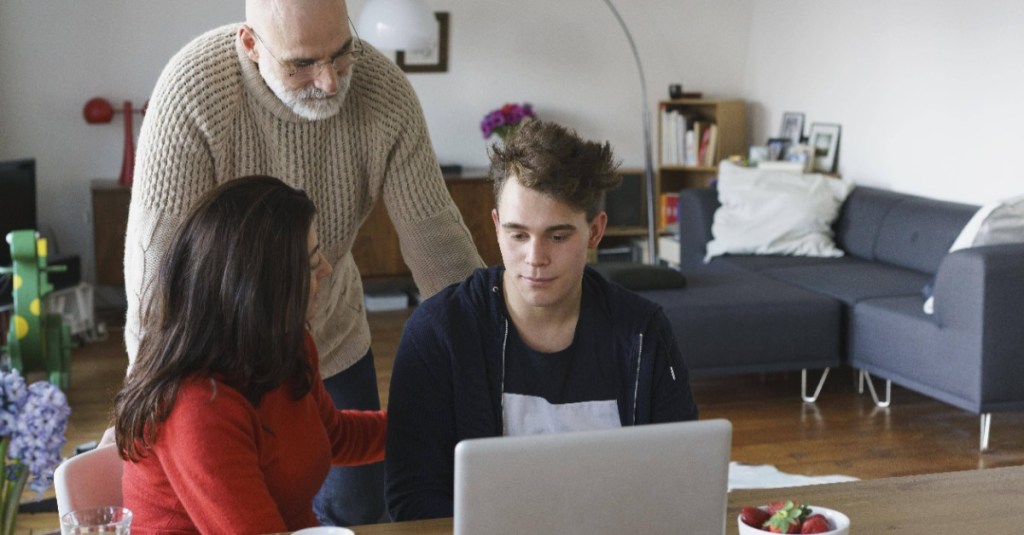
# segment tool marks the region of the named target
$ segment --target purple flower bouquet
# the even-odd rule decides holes
[[[40,495],[52,484],[53,471],[61,461],[61,450],[66,440],[65,435],[70,409],[65,395],[56,385],[40,381],[27,386],[18,370],[0,370],[0,457],[3,461],[4,477],[0,481],[0,534],[5,535],[13,533],[20,498],[26,484]]]
[[[484,139],[488,138],[492,135],[497,134],[504,142],[511,133],[513,133],[520,123],[525,120],[536,118],[531,105],[529,103],[519,104],[508,103],[500,108],[492,111],[485,116],[481,123],[481,129]]]

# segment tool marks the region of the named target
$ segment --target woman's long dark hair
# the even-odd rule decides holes
[[[313,379],[304,344],[304,329],[311,277],[307,238],[315,215],[315,207],[305,193],[269,176],[250,176],[227,182],[202,197],[180,226],[162,260],[154,288],[142,322],[143,332],[137,356],[122,390],[116,396],[114,414],[117,445],[123,459],[137,461],[156,441],[159,425],[170,415],[180,383],[192,376],[214,376],[240,392],[256,406],[267,392],[289,381],[296,399],[309,392]]]

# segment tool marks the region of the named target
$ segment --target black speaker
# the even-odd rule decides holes
[[[620,186],[613,190],[607,192],[605,200],[605,210],[608,216],[608,227],[646,227],[646,206],[644,176],[644,170],[620,169],[619,173],[623,179]]]
[[[64,271],[56,271],[48,273],[48,280],[55,289],[62,289],[74,286],[81,282],[81,264],[79,255],[66,255],[64,256],[56,256],[48,258],[48,264],[52,266],[61,265],[65,267]]]

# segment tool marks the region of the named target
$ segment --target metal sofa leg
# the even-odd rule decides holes
[[[880,401],[873,385],[873,380],[868,372],[862,370],[860,373],[863,375],[863,378],[867,385],[871,396],[876,406],[880,408],[884,408],[889,407],[891,400],[891,380],[886,380],[885,395],[885,399]]]
[[[806,368],[801,370],[801,396],[803,401],[809,403],[814,403],[819,396],[822,388],[831,368],[825,368],[816,388],[813,395],[809,396],[807,393],[807,377],[808,371]]]
[[[859,395],[864,393],[865,372],[858,369],[857,384],[857,389]]]
[[[991,413],[982,413],[980,416],[980,451],[983,452],[989,449],[989,440],[991,425]]]

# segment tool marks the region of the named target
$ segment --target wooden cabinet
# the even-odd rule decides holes
[[[445,180],[448,191],[461,213],[479,254],[488,266],[502,262],[490,211],[494,207],[492,183],[485,170],[476,170],[457,175],[446,175]],[[387,277],[409,277],[411,273],[402,259],[398,237],[382,202],[378,201],[360,230],[351,250],[361,275],[365,279]]]
[[[720,160],[735,154],[745,155],[747,150],[745,115],[745,104],[743,100],[685,99],[663,101],[659,102],[658,185],[657,189],[658,193],[675,192],[683,188],[698,187],[707,187],[709,183],[717,174]],[[714,151],[703,165],[668,163],[664,150],[667,143],[677,140],[679,136],[666,135],[665,115],[666,111],[676,111],[686,118],[687,129],[692,130],[694,123],[698,122],[705,126],[714,124],[718,133]],[[695,144],[700,145],[701,139],[694,139]]]
[[[131,194],[131,188],[122,186],[115,179],[97,179],[91,181],[92,212],[94,236],[94,251],[96,284],[120,287],[124,286],[123,263],[125,238]]]
[[[91,185],[94,233],[96,281],[99,285],[124,287],[123,264],[125,236],[132,189],[119,186],[116,180],[92,180]],[[456,176],[446,176],[446,185],[468,228],[479,253],[488,266],[502,262],[490,213],[493,206],[492,182],[483,170]],[[363,278],[386,277],[408,277],[411,273],[402,258],[397,234],[382,203],[378,202],[365,222],[356,239],[352,251]]]

